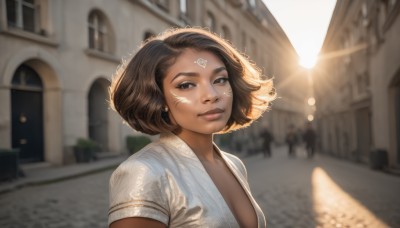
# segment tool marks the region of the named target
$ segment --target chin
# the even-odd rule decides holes
[[[227,125],[222,125],[224,126],[220,126],[216,127],[218,126],[212,128],[206,129],[201,133],[206,134],[213,134],[221,132],[226,126]]]

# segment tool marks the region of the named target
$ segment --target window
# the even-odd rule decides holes
[[[33,0],[6,0],[7,19],[7,23],[9,27],[13,27],[22,29],[26,31],[33,32],[38,32],[37,20],[38,10],[36,10],[35,1]]]
[[[222,25],[222,34],[221,34],[223,38],[227,40],[231,40],[232,38],[231,33],[228,27],[224,25],[223,27]]]
[[[180,13],[186,15],[187,13],[187,1],[185,0],[180,0],[180,6],[179,4],[180,9]]]
[[[357,75],[357,80],[356,78],[357,82],[357,90],[359,94],[363,92],[364,89],[362,77],[361,75]]]
[[[36,90],[42,90],[43,86],[42,81],[37,73],[30,67],[26,65],[22,65],[17,68],[17,69],[12,80],[12,84],[13,88],[27,89]]]
[[[208,12],[207,13],[207,14],[205,22],[205,26],[210,29],[210,30],[215,32],[215,19],[212,13]]]
[[[367,18],[368,14],[368,7],[365,1],[362,5],[361,10],[362,16],[363,18]]]
[[[250,47],[251,51],[250,49],[251,58],[254,60],[258,59],[257,58],[257,45],[255,40],[253,39],[251,39],[250,43]]]
[[[248,0],[249,4],[251,8],[255,8],[256,6],[256,0]]]
[[[241,44],[243,52],[246,52],[247,50],[246,51],[247,47],[247,40],[246,33],[244,32],[243,31],[241,37],[242,37],[241,41],[242,45]]]
[[[108,50],[108,44],[107,46],[108,38],[107,27],[105,23],[104,17],[98,12],[96,11],[92,11],[89,15],[88,27],[89,33],[89,48],[103,52],[107,52]]]

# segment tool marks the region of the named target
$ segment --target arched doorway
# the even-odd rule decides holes
[[[108,141],[108,101],[107,103],[108,96],[107,89],[109,85],[108,81],[104,79],[97,79],[92,85],[89,91],[88,98],[89,130],[89,138],[97,142],[100,146],[102,151],[105,151],[109,149]]]
[[[12,148],[20,148],[20,161],[23,163],[44,161],[44,148],[43,125],[43,86],[42,81],[38,74],[33,69],[28,66],[23,64],[24,65],[19,66],[15,72],[12,79],[11,98],[12,140]]]

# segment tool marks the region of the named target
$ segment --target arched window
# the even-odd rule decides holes
[[[205,26],[210,29],[210,31],[216,32],[215,31],[215,26],[216,28],[215,22],[215,18],[213,14],[211,12],[207,12],[206,18],[205,21]]]
[[[92,49],[103,52],[110,52],[108,44],[109,40],[109,35],[107,27],[105,18],[104,17],[99,11],[95,10],[89,14],[88,20],[89,44],[89,48]]]
[[[22,29],[26,31],[33,32],[38,32],[39,28],[38,24],[38,8],[35,4],[35,0],[6,0],[7,19],[7,23],[9,27],[14,27]]]

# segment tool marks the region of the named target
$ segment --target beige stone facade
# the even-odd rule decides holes
[[[305,101],[304,92],[294,87],[304,85],[304,80],[299,81],[297,77],[287,80],[297,69],[297,55],[280,27],[261,1],[231,0],[118,0],[114,1],[102,0],[65,1],[61,0],[0,0],[0,148],[23,147],[26,153],[22,159],[26,162],[45,162],[62,165],[73,162],[72,147],[78,138],[91,138],[101,144],[103,150],[118,153],[125,150],[125,136],[137,133],[122,123],[120,117],[108,108],[107,88],[112,75],[123,58],[127,59],[137,48],[145,38],[171,27],[196,26],[207,27],[229,40],[259,65],[269,77],[274,77],[280,98],[273,104],[272,109],[260,122],[231,138],[244,145],[251,144],[249,132],[254,135],[262,128],[262,124],[268,122],[278,141],[282,142],[288,122],[299,126],[305,119]]]
[[[388,152],[389,167],[394,168],[399,167],[400,159],[400,47],[398,40],[400,36],[400,0],[388,0],[370,1],[366,0],[352,1],[338,0],[327,34],[322,51],[323,57],[314,72],[314,81],[317,100],[317,121],[319,128],[321,150],[341,157],[366,163],[370,163],[370,151],[378,149]]]

